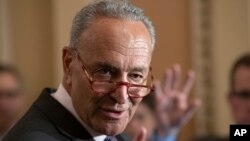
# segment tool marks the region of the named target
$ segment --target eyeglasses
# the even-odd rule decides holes
[[[242,91],[236,92],[232,92],[230,93],[234,96],[236,96],[242,99],[250,99],[250,91],[249,90],[246,90]]]
[[[110,80],[98,80],[91,77],[87,71],[85,65],[84,67],[83,62],[77,49],[74,49],[76,52],[78,60],[81,62],[82,68],[82,69],[87,77],[89,82],[91,85],[91,87],[92,91],[98,94],[106,94],[114,92],[117,88],[123,85],[127,87],[127,93],[130,97],[137,98],[141,98],[147,95],[153,91],[153,85],[151,82],[151,85],[144,85],[134,84],[127,82],[121,82],[123,81],[118,82]],[[152,83],[153,81],[152,68],[150,67],[151,80]]]
[[[12,98],[12,99],[20,96],[21,92],[20,93],[20,89],[11,89],[7,90],[0,90],[0,99],[3,98]]]

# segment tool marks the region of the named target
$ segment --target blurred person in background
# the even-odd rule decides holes
[[[137,135],[138,133],[138,129],[142,127],[142,126],[146,128],[147,130],[147,138],[149,139],[152,134],[153,134],[154,130],[156,127],[156,118],[154,114],[153,103],[153,94],[151,94],[147,96],[143,98],[143,99],[139,105],[135,113],[133,118],[132,119],[129,123],[126,129],[125,130],[126,135],[131,138]]]
[[[238,58],[234,63],[232,66],[229,78],[229,90],[227,95],[227,99],[229,104],[232,115],[235,121],[235,124],[246,124],[250,125],[250,53],[246,53]],[[209,136],[197,138],[193,141],[229,141],[228,137],[224,138],[217,137],[215,136],[209,135]]]
[[[247,53],[239,58],[234,64],[231,71],[230,82],[230,90],[228,95],[228,99],[232,113],[233,116],[236,123],[237,124],[250,124],[250,53]]]
[[[2,138],[15,123],[18,119],[19,118],[21,113],[22,107],[24,101],[22,89],[22,84],[20,75],[18,71],[12,66],[4,64],[0,64],[0,141]]]

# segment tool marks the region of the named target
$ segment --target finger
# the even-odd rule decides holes
[[[164,91],[166,94],[172,87],[173,75],[173,71],[169,69],[167,69],[165,73],[164,82],[163,81],[164,85],[163,84],[164,87],[163,89]]]
[[[199,108],[201,104],[201,100],[199,99],[193,99],[189,105],[188,109],[186,110],[185,115],[184,115],[182,120],[181,121],[181,125],[185,124],[194,114],[194,113],[198,108],[198,106]]]
[[[159,81],[155,81],[154,84],[155,91],[155,95],[153,96],[155,96],[154,101],[155,105],[154,103],[154,108],[156,113],[161,112],[164,106],[165,100],[162,100],[165,98],[162,93],[162,90],[161,85]]]
[[[178,109],[182,110],[180,111],[184,111],[188,108],[188,104],[187,97],[185,95],[180,95],[177,97],[178,103]]]
[[[181,79],[180,75],[181,73],[181,69],[179,64],[175,64],[173,67],[173,78],[172,82],[173,80],[172,84],[173,82],[173,87],[171,88],[175,89],[178,89],[180,84],[180,79]]]
[[[155,81],[154,84],[155,95],[155,99],[156,101],[155,102],[157,103],[157,100],[158,102],[161,97],[162,93],[161,85],[159,81]]]
[[[136,134],[136,137],[132,140],[135,141],[146,141],[147,137],[147,131],[145,127],[142,127],[141,130],[137,136]]]
[[[194,82],[195,76],[194,70],[193,72],[192,70],[188,72],[188,74],[185,84],[183,88],[183,95],[184,93],[187,97],[188,95],[189,94]]]

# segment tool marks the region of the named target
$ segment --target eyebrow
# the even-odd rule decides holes
[[[110,70],[115,72],[116,71],[122,70],[120,69],[121,68],[109,62],[105,62],[99,61],[101,62],[97,62],[92,66],[94,66],[93,68],[101,67],[106,68]],[[129,71],[136,71],[145,73],[149,71],[149,67],[141,66],[137,66],[135,67],[129,68]]]
[[[110,64],[112,63],[106,62],[100,62],[102,61],[94,63],[93,67],[94,65],[93,69],[94,67],[95,69],[99,67],[107,68],[108,69],[112,71],[118,71],[119,69],[119,67],[115,67],[117,66]]]
[[[135,67],[131,70],[134,71],[146,73],[149,72],[149,67],[145,67],[141,66],[142,67]]]

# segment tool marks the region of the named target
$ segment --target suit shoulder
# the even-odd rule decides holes
[[[37,111],[37,109],[31,108],[29,112],[25,114],[9,132],[4,138],[3,141],[14,141],[12,140],[19,141],[58,141],[63,139],[63,141],[65,137],[60,134],[57,128],[45,115],[40,112]]]
[[[30,132],[32,133],[20,135],[16,137],[14,136],[7,136],[1,141],[14,141],[12,140],[19,141],[62,141],[60,140],[55,138],[43,132]]]

